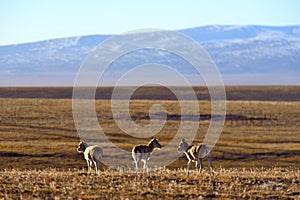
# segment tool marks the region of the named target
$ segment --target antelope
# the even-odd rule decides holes
[[[89,147],[86,141],[80,141],[79,145],[78,146],[77,151],[84,154],[84,157],[87,163],[88,169],[88,173],[92,172],[91,171],[92,166],[93,162],[95,166],[95,170],[98,175],[99,173],[100,160],[102,159],[103,152],[102,148],[96,145],[90,146]]]
[[[156,138],[151,138],[150,142],[146,145],[140,145],[133,147],[132,152],[132,156],[135,162],[135,168],[137,173],[139,169],[139,164],[141,160],[144,162],[144,171],[147,171],[148,173],[148,162],[152,154],[154,149],[158,148],[159,150],[161,147],[161,146],[159,142]]]
[[[209,163],[211,169],[212,171],[212,164],[210,156],[211,156],[211,149],[205,144],[200,144],[199,146],[189,145],[185,140],[183,138],[179,145],[177,150],[180,152],[184,152],[188,160],[187,167],[187,172],[189,175],[189,171],[190,163],[192,162],[196,162],[195,166],[197,171],[198,167],[199,162],[200,164],[199,173],[201,173],[203,165],[202,163],[202,159],[207,159]]]

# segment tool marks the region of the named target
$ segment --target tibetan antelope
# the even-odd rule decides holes
[[[149,161],[150,157],[152,154],[154,149],[156,148],[160,149],[161,147],[160,143],[159,142],[156,138],[152,138],[148,144],[146,145],[140,145],[133,147],[132,152],[132,156],[135,162],[136,173],[139,169],[139,164],[141,160],[144,162],[144,171],[147,171],[148,173],[148,166],[147,162]]]
[[[185,140],[183,138],[179,145],[177,150],[180,152],[184,152],[187,158],[188,158],[187,168],[187,172],[189,175],[189,171],[190,163],[192,162],[196,162],[196,170],[198,169],[198,165],[200,162],[199,174],[202,170],[202,165],[203,167],[202,160],[203,159],[207,159],[209,163],[211,170],[212,168],[212,164],[210,156],[211,156],[211,149],[205,144],[200,144],[199,146],[189,145]]]
[[[88,146],[88,145],[85,141],[81,141],[78,146],[77,151],[84,154],[84,157],[87,163],[88,169],[89,174],[90,172],[92,167],[92,163],[94,163],[95,167],[95,170],[98,175],[99,173],[99,171],[100,161],[102,157],[103,153],[103,151],[101,147],[95,145],[93,146]]]

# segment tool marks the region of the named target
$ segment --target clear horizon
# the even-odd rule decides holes
[[[183,2],[166,0],[161,2],[157,0],[141,2],[137,0],[122,2],[114,0],[107,2],[93,1],[93,0],[82,2],[52,0],[54,1],[41,1],[39,2],[32,0],[22,2],[14,0],[4,0],[0,2],[0,20],[2,27],[0,35],[0,46],[4,45],[24,43],[59,38],[97,34],[118,34],[136,29],[147,28],[158,28],[172,30],[176,30],[208,25],[264,25],[277,26],[300,25],[300,1],[294,0],[281,1],[279,0],[264,0],[244,1],[230,0],[222,2],[215,0],[207,2],[192,0]]]

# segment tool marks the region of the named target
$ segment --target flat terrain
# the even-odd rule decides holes
[[[220,199],[247,199],[251,198],[256,199],[300,199],[300,171],[283,168],[241,170],[233,169],[216,169],[214,173],[206,171],[200,174],[193,172],[188,177],[183,170],[165,170],[143,174],[139,174],[116,171],[103,171],[100,175],[92,174],[87,174],[86,171],[74,169],[65,171],[53,169],[35,170],[0,170],[0,198],[11,199],[34,199],[38,198],[45,199],[209,199],[213,198]]]
[[[246,100],[269,101],[300,101],[300,86],[225,86],[226,92],[227,100]],[[43,98],[66,99],[71,99],[72,97],[73,87],[4,87],[0,88],[0,98]],[[141,87],[136,90],[130,99],[162,100],[176,100],[176,96],[167,88],[163,87]],[[112,87],[101,87],[97,89],[95,96],[96,99],[110,99],[114,88]],[[193,87],[198,99],[201,100],[210,100],[210,98],[207,87]],[[189,96],[189,93],[184,91],[186,90],[182,87],[172,87],[182,89],[182,93],[183,92]],[[127,92],[130,87],[123,87],[123,91]],[[87,88],[83,88],[84,91]]]
[[[0,197],[24,198],[35,197],[56,197],[91,198],[128,197],[152,198],[165,197],[197,197],[244,198],[250,197],[265,198],[299,198],[300,138],[300,86],[272,86],[252,87],[226,87],[227,99],[227,114],[225,124],[221,135],[213,151],[213,163],[216,169],[213,176],[208,169],[205,161],[206,171],[200,175],[194,174],[188,178],[183,170],[186,166],[187,161],[184,155],[175,161],[163,171],[146,174],[133,174],[129,172],[114,171],[106,166],[101,167],[102,172],[99,176],[86,174],[86,164],[81,155],[77,153],[76,149],[79,139],[73,120],[72,109],[72,90],[68,88],[0,88],[0,160]],[[130,116],[139,125],[149,125],[149,108],[154,104],[161,104],[166,110],[167,120],[163,129],[156,135],[164,147],[175,135],[180,123],[180,106],[170,91],[162,88],[149,87],[140,89],[135,93],[130,102]],[[142,143],[147,143],[147,139],[132,139],[128,142],[128,136],[117,125],[112,116],[110,100],[111,88],[99,88],[97,91],[95,105],[98,121],[109,139],[116,145],[130,152],[132,146]],[[203,139],[209,126],[211,111],[207,90],[199,87],[196,90],[201,110],[198,132],[194,143],[200,143]],[[150,160],[149,167],[155,169]],[[135,186],[128,183],[135,183]]]

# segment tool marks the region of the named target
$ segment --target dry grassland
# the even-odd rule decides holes
[[[74,123],[72,113],[72,100],[68,98],[37,98],[33,89],[31,96],[14,98],[3,95],[0,99],[0,198],[23,198],[27,199],[38,197],[51,199],[57,197],[65,198],[69,197],[82,199],[91,198],[164,198],[215,198],[300,198],[299,178],[300,156],[300,115],[299,86],[294,86],[289,89],[283,88],[285,95],[283,99],[274,100],[272,96],[267,99],[252,99],[259,95],[264,97],[264,93],[280,96],[280,89],[268,90],[261,88],[240,89],[232,88],[227,92],[232,95],[227,102],[227,114],[225,124],[220,138],[213,151],[213,163],[216,168],[214,175],[209,170],[199,175],[193,172],[188,178],[183,170],[187,161],[184,155],[163,170],[146,174],[137,174],[112,170],[102,165],[102,172],[99,176],[86,174],[86,164],[81,155],[76,152],[79,139]],[[178,101],[171,99],[157,98],[151,100],[147,99],[133,98],[130,103],[130,113],[133,120],[140,125],[149,124],[149,108],[154,104],[162,104],[167,112],[167,120],[165,126],[156,136],[164,147],[174,136],[179,126],[181,113]],[[147,143],[146,139],[131,138],[130,143],[124,141],[128,140],[128,136],[118,127],[113,119],[109,100],[103,99],[97,99],[95,105],[99,123],[110,140],[116,145],[129,151],[134,144]],[[198,102],[201,109],[198,133],[194,143],[200,143],[203,139],[209,125],[210,115],[210,102],[204,98]],[[7,96],[12,89],[2,89]],[[147,93],[152,94],[150,89]],[[138,93],[136,97],[142,94]]]
[[[99,175],[93,174],[87,174],[85,170],[59,170],[51,168],[42,170],[0,170],[0,198],[11,199],[212,199],[275,199],[299,199],[300,191],[300,183],[299,170],[283,168],[274,168],[270,169],[258,168],[249,170],[237,169],[216,169],[214,173],[206,171],[200,174],[193,172],[188,177],[185,171],[181,170],[170,170],[166,169],[146,174],[139,174],[108,170],[103,172]]]

